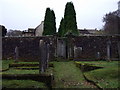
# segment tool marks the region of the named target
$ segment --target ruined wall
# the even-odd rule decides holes
[[[19,55],[19,60],[32,61],[38,61],[40,58],[39,43],[40,39],[42,39],[49,42],[49,40],[50,42],[49,37],[6,37],[2,38],[3,43],[2,44],[2,50],[3,48],[2,52],[3,56],[2,58],[3,60],[10,59],[14,59],[15,57],[15,49],[16,45],[18,47]],[[52,51],[50,52],[54,51],[52,47],[51,46]],[[54,55],[51,55],[51,59],[52,57]]]
[[[98,57],[102,59],[106,59],[107,57],[107,41],[111,40],[110,51],[111,58],[116,59],[116,58],[118,59],[119,58],[118,49],[118,42],[120,38],[120,36],[78,36],[80,37],[75,37],[73,38],[74,50],[74,58],[77,59],[81,60],[84,59],[90,59],[94,60],[98,58]],[[55,53],[56,43],[54,39],[54,37],[6,37],[2,38],[2,51],[3,57],[1,58],[5,60],[8,59],[14,59],[15,57],[15,47],[17,46],[19,49],[19,60],[31,61],[38,61],[40,59],[39,42],[40,39],[43,39],[49,42],[49,43],[53,43],[50,46],[50,58],[53,59],[56,54]],[[69,38],[68,41],[69,43]],[[62,51],[64,51],[63,49]]]
[[[81,50],[76,51],[80,53],[76,53],[79,55],[76,55],[76,58],[84,59],[88,58],[91,59],[95,59],[99,58],[102,59],[106,59],[107,57],[107,42],[109,41],[111,42],[110,47],[110,58],[114,59],[118,59],[119,55],[118,54],[118,42],[120,38],[120,36],[83,36],[79,37],[75,37],[74,40],[75,45],[76,49],[77,47]]]

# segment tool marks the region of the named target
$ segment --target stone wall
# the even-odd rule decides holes
[[[56,43],[57,41],[53,38],[55,37],[3,37],[2,40],[2,48],[3,60],[10,59],[14,59],[15,57],[15,48],[17,45],[19,52],[19,60],[31,61],[38,61],[40,58],[39,43],[40,39],[42,39],[48,42],[53,44],[50,44],[50,55],[49,55],[52,61],[55,57],[57,52],[60,54],[61,51],[65,51],[60,55],[64,55],[62,54],[66,53],[66,58],[67,56],[68,58],[67,54],[70,54],[64,50],[61,49],[60,51],[54,49],[59,49],[57,48],[56,48]],[[100,59],[106,59],[107,57],[107,42],[109,41],[111,42],[110,47],[110,58],[114,59],[118,59],[119,57],[118,50],[119,52],[118,48],[120,44],[118,44],[118,42],[120,38],[120,36],[81,36],[77,37],[73,37],[72,40],[72,47],[74,44],[74,59],[84,60],[85,59],[90,59],[94,60],[99,58]],[[66,50],[68,51],[68,46],[66,46]],[[67,42],[71,41],[68,37],[68,41]],[[72,51],[73,54],[73,50],[69,50]],[[57,46],[61,46],[59,45],[57,45]],[[61,44],[60,41],[59,43]],[[67,43],[66,45],[68,45]],[[65,49],[65,46],[64,47]]]
[[[3,39],[2,37],[3,44],[2,42],[2,47],[3,51],[2,49],[3,58],[2,58],[3,60],[10,59],[15,59],[15,48],[17,45],[19,53],[18,57],[20,59],[18,60],[33,61],[38,61],[40,58],[39,43],[40,39],[44,40],[49,42],[50,37],[4,37]],[[51,49],[52,54],[51,52],[51,58],[53,58],[53,53],[54,49],[53,51],[54,48],[51,47],[52,51]],[[51,40],[52,42],[52,39]]]
[[[110,58],[114,59],[118,59],[119,55],[118,54],[118,42],[119,40],[117,39],[120,39],[120,36],[83,36],[79,37],[75,37],[74,39],[75,47],[76,48],[80,49],[76,51],[79,52],[75,54],[77,54],[76,57],[76,58],[85,59],[89,58],[90,59],[95,59],[99,58],[102,59],[106,59],[107,57],[107,42],[109,41],[111,42],[110,47]]]

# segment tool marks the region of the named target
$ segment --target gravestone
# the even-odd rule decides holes
[[[19,50],[17,46],[15,48],[15,62],[17,62],[19,57]]]
[[[0,60],[2,60],[2,26],[0,24]]]
[[[61,39],[60,41],[60,38],[57,42],[57,56],[60,57],[66,58],[66,45],[65,41]]]
[[[47,44],[47,54],[46,52],[47,56],[47,60],[46,65],[47,63],[46,67],[47,66],[46,68],[48,68],[48,64],[50,57],[50,55],[49,50],[50,46],[51,45]]]
[[[107,41],[107,60],[110,61],[110,55],[111,57],[110,53],[110,49],[111,41],[109,41],[111,40]]]
[[[42,72],[41,73],[45,71],[44,68],[44,59],[45,61],[44,53],[45,55],[44,48],[44,41],[42,40],[41,39],[39,44],[40,44],[39,48],[40,46],[40,63],[39,61],[40,71],[38,72]]]
[[[40,73],[46,72],[45,71],[48,66],[49,58],[49,44],[46,44],[48,43],[42,40],[41,39],[39,45],[40,55],[39,68],[40,68],[39,70],[39,74]]]
[[[74,46],[74,58],[80,58],[82,53],[82,47],[78,47]]]
[[[100,52],[97,52],[97,59],[100,59]]]

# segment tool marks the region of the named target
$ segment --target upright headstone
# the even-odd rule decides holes
[[[57,57],[61,57],[66,58],[66,44],[64,40],[63,39],[59,39],[57,42]]]
[[[43,57],[44,51],[44,41],[42,40],[41,39],[39,44],[40,50],[40,60],[39,64],[40,68],[39,66],[40,70],[39,68],[39,73],[41,73],[45,71],[44,68],[44,55]]]
[[[107,60],[110,61],[110,47],[111,43],[110,39],[107,43]]]
[[[2,60],[2,26],[0,24],[0,60]]]
[[[19,50],[17,45],[15,48],[15,62],[17,62],[19,57]]]
[[[39,61],[40,65],[39,64],[40,67],[39,72],[41,73],[45,72],[46,68],[48,67],[49,57],[49,43],[48,45],[46,40],[46,42],[42,40],[40,40],[40,63]]]
[[[83,48],[82,47],[78,47],[74,46],[74,58],[80,58],[80,57],[82,53]]]
[[[100,52],[97,52],[97,59],[100,59]]]
[[[47,68],[48,68],[48,64],[50,56],[50,52],[49,51],[50,46],[51,45],[47,44],[47,63],[46,61],[47,66],[46,64]]]

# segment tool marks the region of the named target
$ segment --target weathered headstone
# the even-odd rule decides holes
[[[40,63],[39,61],[40,65],[39,63],[40,69],[39,73],[40,71],[41,73],[45,71],[44,68],[44,55],[43,57],[44,51],[44,41],[42,40],[41,39],[39,44],[41,45],[39,45],[40,49]]]
[[[107,43],[107,60],[110,61],[110,47],[111,43],[110,39]]]
[[[57,56],[60,57],[66,58],[66,45],[65,41],[61,39],[62,40],[58,40],[57,43]]]
[[[82,49],[84,49],[82,47],[78,47],[74,46],[74,58],[80,58],[80,57],[82,53]]]
[[[47,44],[47,60],[46,65],[47,63],[47,67],[48,69],[48,64],[50,56],[49,50],[50,46],[51,45]]]
[[[100,52],[97,52],[97,59],[100,59]]]
[[[39,61],[40,65],[39,64],[40,68],[40,71],[38,72],[42,73],[45,72],[46,68],[48,67],[49,57],[49,44],[46,44],[48,43],[42,40],[41,39],[39,44],[40,44],[39,48],[40,46],[40,63]]]
[[[19,50],[17,46],[15,48],[15,62],[17,62],[19,57]]]

